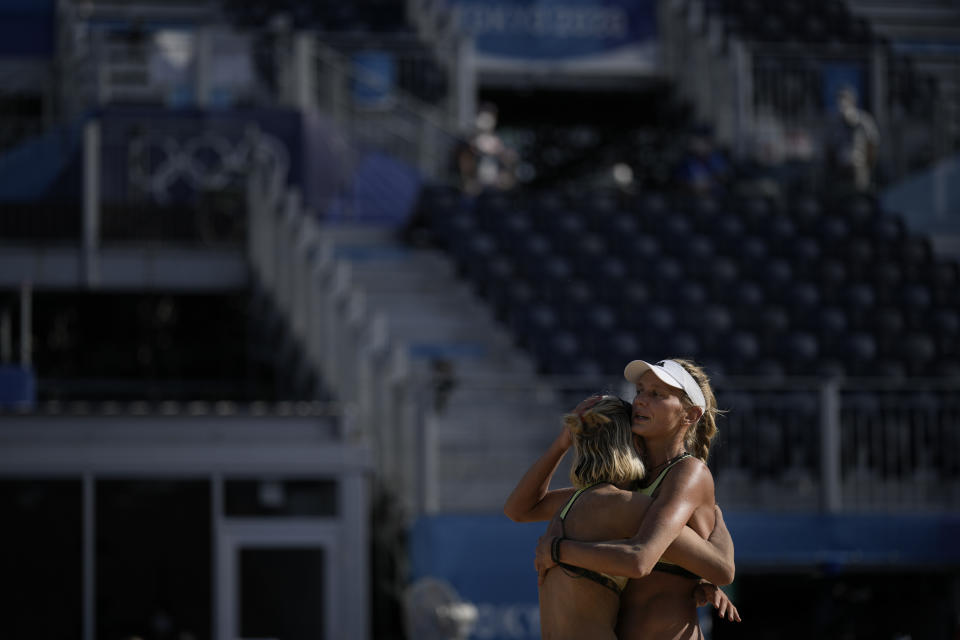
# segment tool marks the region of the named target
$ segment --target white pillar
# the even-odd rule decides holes
[[[212,45],[212,33],[210,28],[202,27],[196,31],[195,56],[195,93],[197,106],[201,108],[209,107],[210,97],[210,92]]]
[[[842,504],[840,482],[841,474],[840,403],[838,380],[828,380],[821,385],[820,392],[820,454],[821,509],[829,513],[835,513],[840,511]]]
[[[455,80],[457,107],[457,124],[460,130],[468,130],[472,127],[476,116],[477,104],[477,92],[475,43],[472,37],[464,36],[460,39],[457,54],[457,63],[455,69]]]
[[[82,572],[83,640],[95,640],[95,601],[95,507],[95,491],[94,478],[91,473],[84,473],[82,483],[82,558]]]
[[[222,548],[226,546],[223,539],[222,522],[224,512],[223,505],[223,476],[219,473],[213,473],[210,478],[211,504],[211,532],[212,536],[211,547],[211,612],[211,638],[219,638],[218,632],[222,630],[221,623],[221,615],[225,609],[223,601],[232,595],[229,584],[221,575],[223,565],[220,555]]]
[[[295,36],[294,47],[294,78],[293,76],[295,103],[296,107],[302,111],[316,110],[318,103],[317,98],[315,37],[312,33],[300,32]]]
[[[101,171],[100,154],[100,124],[98,120],[92,119],[85,124],[83,146],[83,217],[82,258],[83,272],[80,280],[89,287],[98,286],[100,277],[99,266],[100,224],[101,213],[100,208],[100,175]]]
[[[731,41],[732,58],[734,67],[733,72],[736,84],[735,124],[736,138],[736,156],[740,159],[746,158],[749,151],[748,145],[753,132],[753,115],[752,111],[753,101],[752,64],[751,56],[745,44],[738,39]]]
[[[20,307],[20,332],[21,336],[20,347],[20,364],[25,368],[29,368],[32,363],[32,286],[30,282],[26,281],[21,284]]]
[[[343,474],[340,481],[343,510],[341,522],[343,558],[340,567],[340,576],[344,583],[345,596],[342,600],[344,610],[341,619],[344,626],[345,637],[367,640],[369,636],[369,588],[368,584],[369,566],[369,495],[367,474],[362,470],[355,470]]]

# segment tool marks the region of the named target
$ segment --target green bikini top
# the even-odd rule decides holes
[[[651,484],[645,487],[639,488],[635,491],[651,497],[655,491],[659,486],[669,470],[676,464],[684,459],[692,456],[693,455],[685,451],[684,453],[671,462],[662,470]]]
[[[651,497],[663,480],[670,469],[682,460],[691,456],[692,454],[685,452],[676,459],[672,461],[661,471],[653,482],[649,486],[637,489],[637,492]],[[699,579],[700,577],[684,568],[674,564],[662,561],[660,561],[654,566],[654,571],[659,571],[694,579]]]

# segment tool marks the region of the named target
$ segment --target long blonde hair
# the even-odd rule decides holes
[[[703,393],[706,403],[706,407],[702,416],[694,426],[689,429],[685,435],[684,443],[687,450],[706,464],[713,439],[717,434],[716,418],[721,412],[718,408],[716,399],[708,376],[702,367],[691,361],[677,358],[671,359],[684,367],[697,383]],[[684,395],[685,404],[691,403]]]
[[[630,405],[616,396],[604,396],[601,400],[580,415],[574,413],[564,416],[564,425],[572,433],[575,453],[570,479],[573,486],[579,489],[603,482],[634,487],[644,476],[645,470],[643,463],[634,447],[631,429],[631,412]]]

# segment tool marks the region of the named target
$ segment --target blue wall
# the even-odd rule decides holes
[[[911,516],[788,514],[737,512],[724,515],[735,542],[738,574],[776,569],[780,574],[817,568],[832,573],[870,569],[904,570],[960,568],[960,515],[921,515]],[[501,515],[442,515],[418,519],[411,534],[412,579],[429,575],[446,579],[464,599],[478,605],[480,617],[473,637],[506,640],[532,640],[539,637],[536,578],[533,563],[535,543],[545,529],[545,523],[516,524]]]

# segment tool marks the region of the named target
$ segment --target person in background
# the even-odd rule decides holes
[[[858,106],[857,95],[852,87],[846,86],[837,93],[837,115],[828,144],[828,161],[829,179],[833,182],[832,187],[837,190],[852,191],[863,194],[872,191],[880,141],[880,134],[874,119],[869,113]]]
[[[475,195],[485,190],[508,190],[514,187],[516,183],[514,171],[517,161],[517,153],[507,146],[497,132],[498,111],[495,105],[486,102],[480,106],[476,117],[475,129],[468,141],[459,143],[454,150],[455,161],[463,191],[469,195]]]
[[[725,192],[732,178],[732,166],[723,152],[716,147],[712,131],[709,126],[699,126],[694,129],[689,138],[686,151],[675,170],[676,181],[682,189],[700,195],[720,195]]]

